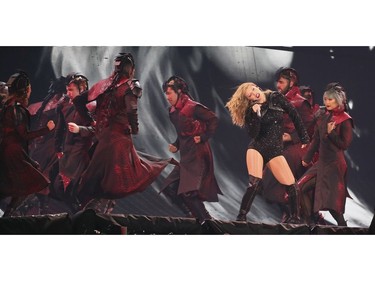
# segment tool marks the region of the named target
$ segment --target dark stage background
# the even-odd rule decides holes
[[[342,83],[346,89],[351,106],[350,112],[355,122],[355,138],[346,154],[349,170],[348,175],[349,191],[353,199],[347,199],[345,217],[348,221],[348,226],[369,227],[372,218],[375,196],[373,185],[375,178],[374,169],[370,161],[374,156],[375,123],[372,118],[375,116],[372,102],[375,71],[375,51],[368,47],[0,47],[0,81],[7,81],[8,77],[18,69],[22,69],[30,74],[32,82],[32,92],[31,103],[40,101],[46,96],[50,79],[73,72],[80,72],[89,78],[90,86],[102,78],[109,76],[113,69],[113,59],[119,51],[134,53],[136,61],[136,76],[140,81],[144,91],[139,103],[140,131],[139,135],[134,137],[135,146],[138,150],[163,157],[179,157],[168,152],[168,143],[174,141],[175,133],[169,121],[167,111],[168,106],[161,89],[161,83],[173,74],[181,75],[188,82],[193,97],[216,112],[220,120],[218,131],[211,141],[215,160],[215,172],[224,195],[220,197],[220,202],[207,204],[209,210],[216,219],[231,220],[236,216],[242,195],[246,187],[247,174],[245,160],[248,138],[245,131],[233,126],[228,113],[224,106],[238,84],[247,81],[252,81],[264,88],[274,89],[274,74],[280,66],[293,66],[300,74],[301,85],[310,85],[314,90],[317,103],[322,104],[322,96],[325,86],[330,82],[336,81]],[[114,212],[136,214],[162,216],[177,216],[182,214],[161,195],[157,195],[163,179],[173,167],[168,167],[156,183],[144,192],[119,200]],[[276,206],[266,203],[261,197],[257,197],[251,211],[250,220],[267,223],[279,222],[281,214]],[[326,219],[333,222],[329,214],[324,213]]]

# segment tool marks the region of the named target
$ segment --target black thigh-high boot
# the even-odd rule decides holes
[[[290,218],[291,214],[289,203],[282,203],[280,202],[277,204],[280,210],[281,210],[282,216],[281,222],[283,223],[287,222]]]
[[[248,212],[249,212],[254,199],[259,189],[260,182],[261,180],[260,178],[249,175],[248,187],[242,199],[240,207],[239,213],[236,219],[238,221],[246,221],[246,216]]]
[[[195,217],[198,219],[199,223],[203,224],[206,220],[212,220],[211,216],[205,207],[205,206],[203,202],[200,198],[199,199],[198,192],[194,191],[192,192],[184,193],[183,195],[183,199],[186,205],[189,209],[193,215]]]
[[[287,191],[289,203],[291,211],[291,214],[290,219],[286,223],[299,224],[301,223],[300,214],[300,194],[299,189],[297,183],[295,183],[291,185],[285,185]]]

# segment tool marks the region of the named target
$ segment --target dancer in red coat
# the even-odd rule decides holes
[[[319,151],[319,159],[301,178],[298,183],[303,194],[307,193],[311,188],[315,188],[313,203],[308,201],[309,196],[304,196],[302,203],[303,208],[306,213],[311,215],[315,214],[321,210],[328,210],[336,221],[338,225],[343,226],[347,225],[343,215],[345,211],[345,202],[348,195],[346,184],[347,166],[344,153],[348,148],[352,141],[353,129],[353,122],[351,117],[346,111],[347,107],[346,102],[346,94],[344,88],[338,83],[329,83],[323,96],[324,104],[327,110],[325,114],[321,116],[316,127],[313,139],[306,154],[303,159],[302,164],[306,167],[311,163],[315,152]]]
[[[116,199],[124,197],[136,192],[140,192],[146,189],[173,159],[161,159],[145,154],[138,154],[133,144],[132,135],[138,133],[138,117],[137,108],[138,100],[143,93],[138,80],[134,79],[135,67],[133,56],[129,53],[120,53],[115,60],[115,71],[110,77],[95,84],[86,94],[82,94],[74,100],[78,112],[87,117],[86,103],[96,100],[97,104],[95,112],[95,134],[98,141],[91,160],[86,170],[82,175],[81,181],[78,190],[78,195],[83,207],[96,209],[101,203],[101,199]],[[84,131],[84,126],[79,129]],[[91,204],[87,204],[91,199]]]
[[[53,121],[49,121],[45,127],[35,131],[30,131],[30,115],[27,109],[28,102],[31,92],[31,86],[29,78],[25,72],[20,71],[12,75],[7,82],[9,94],[1,111],[1,133],[0,156],[0,199],[7,197],[12,198],[4,213],[4,216],[11,216],[22,203],[27,196],[40,191],[48,186],[50,182],[48,178],[43,175],[39,169],[39,164],[30,157],[28,151],[28,147],[29,141],[45,134],[54,129],[55,125]]]
[[[213,202],[219,202],[218,194],[222,194],[215,177],[212,151],[208,140],[213,136],[218,125],[218,119],[214,112],[213,112],[205,106],[195,101],[190,98],[188,85],[181,77],[175,76],[171,76],[163,85],[163,89],[170,105],[169,112],[170,119],[176,130],[177,136],[176,141],[169,145],[169,151],[173,153],[180,152],[180,165],[175,168],[168,177],[166,181],[166,187],[163,191],[168,197],[186,213],[184,205],[200,223],[211,219],[209,212],[205,209],[204,201]]]

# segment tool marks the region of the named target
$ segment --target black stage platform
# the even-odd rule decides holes
[[[289,234],[315,235],[342,234],[374,234],[373,220],[369,228],[345,227],[318,225],[275,224],[274,225],[248,222],[224,221],[216,220],[208,221],[201,225],[194,218],[164,217],[133,215],[108,215],[96,213],[92,210],[86,210],[78,213],[72,216],[66,213],[47,215],[17,217],[5,218],[0,218],[0,234],[139,234],[157,234],[161,235],[172,234],[230,234],[234,235],[245,234],[271,235],[280,234],[284,235]]]

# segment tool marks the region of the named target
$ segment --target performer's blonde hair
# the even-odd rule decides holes
[[[251,82],[247,82],[240,85],[230,99],[226,104],[226,106],[229,110],[232,120],[233,124],[234,124],[240,127],[244,127],[245,123],[245,118],[246,110],[250,107],[251,103],[251,102],[245,95],[245,93],[249,87],[257,87],[257,85]]]

